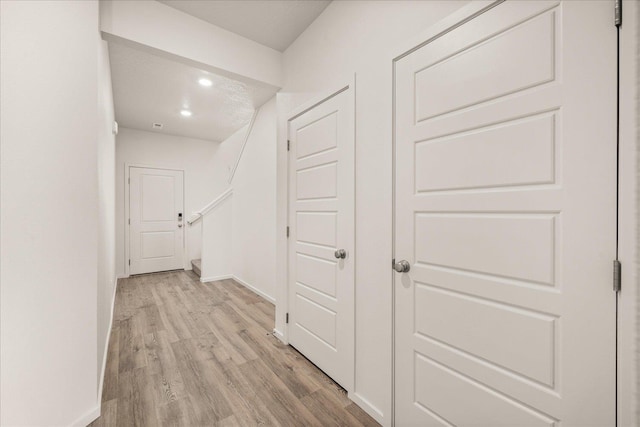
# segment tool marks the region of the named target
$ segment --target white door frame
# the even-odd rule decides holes
[[[640,421],[640,346],[638,339],[640,335],[640,326],[636,320],[640,311],[640,289],[638,282],[640,275],[640,254],[638,250],[638,228],[640,224],[640,206],[637,196],[640,184],[637,178],[640,142],[640,105],[637,101],[637,92],[640,88],[640,66],[637,55],[640,44],[640,2],[625,0],[623,6],[623,22],[620,30],[620,135],[619,204],[618,208],[619,234],[618,256],[622,264],[622,280],[618,303],[618,421],[620,426],[637,425]]]
[[[130,277],[130,267],[129,263],[130,255],[130,225],[128,220],[130,217],[130,185],[129,181],[131,168],[141,168],[166,170],[181,171],[183,174],[183,218],[186,218],[184,210],[186,209],[185,195],[186,181],[186,171],[181,168],[169,167],[145,164],[130,163],[125,162],[124,172],[125,171],[124,185],[125,189],[124,194],[125,198],[124,202],[125,206],[125,215],[124,219],[125,237],[124,243],[125,245],[125,258],[124,262],[125,268],[125,278]],[[188,258],[187,249],[187,239],[188,239],[185,227],[183,227],[183,257],[182,264],[184,269],[186,270],[188,265],[186,259]]]
[[[434,25],[419,35],[408,40],[395,49],[389,59],[393,69],[392,80],[392,160],[392,257],[396,259],[395,236],[396,215],[395,210],[396,194],[396,141],[395,122],[396,88],[396,62],[436,39],[505,1],[506,0],[475,0],[460,9]],[[630,319],[635,315],[629,312],[635,305],[633,300],[640,291],[636,289],[618,294],[619,312],[617,318],[618,350],[627,350],[635,348],[633,344],[640,330],[635,331],[629,327],[620,328],[621,319]],[[621,356],[617,353],[618,368],[616,381],[618,389],[618,394],[616,404],[619,417],[626,420],[634,416],[627,411],[635,409],[628,406],[637,396],[627,388],[620,388],[621,381],[625,381],[628,376],[634,372],[629,363],[620,366],[620,360],[630,359],[628,355]],[[635,259],[634,242],[629,242],[636,237],[637,225],[635,219],[624,216],[620,226],[633,226],[629,233],[620,232],[619,258]],[[393,292],[391,301],[392,325],[392,356],[391,425],[395,425],[395,389],[396,385],[395,370],[395,327],[396,309],[395,292]],[[626,136],[628,145],[621,147],[620,157],[633,150],[632,144],[633,122],[628,127],[620,129],[621,137]],[[625,177],[619,169],[620,190],[635,190],[635,186],[628,171]],[[623,277],[634,279],[635,266],[629,265],[627,270],[623,269]],[[621,192],[621,198],[628,206],[635,195]],[[621,56],[619,67],[628,66],[635,59]],[[629,16],[629,12],[633,15],[633,7],[627,7],[625,12],[627,21],[633,22],[634,18]],[[632,116],[635,112],[621,111],[620,116]],[[395,289],[396,277],[392,274],[391,285]],[[634,286],[635,280],[627,280],[627,287]],[[611,4],[613,17],[613,0]],[[626,81],[630,86],[634,83]],[[619,301],[627,299],[624,303]],[[635,307],[637,312],[640,307]],[[634,48],[629,50],[635,52]]]
[[[355,74],[348,79],[342,79],[346,82],[330,90],[321,93],[310,100],[295,108],[287,114],[286,125],[286,138],[287,142],[289,138],[289,127],[291,121],[331,98],[347,90],[351,90],[351,97],[353,120],[354,146],[356,142],[355,119],[355,105],[356,77]],[[290,277],[289,273],[290,261],[290,240],[286,236],[286,248],[284,265],[285,269],[286,297],[283,302],[284,310],[288,314],[290,307],[289,295],[290,287]],[[290,190],[289,186],[290,172],[290,159],[287,151],[286,162],[286,218],[286,224],[289,225],[290,221]],[[350,258],[354,264],[354,317],[355,315],[355,263],[357,251],[355,237],[355,199],[354,202],[354,213],[353,236],[354,247],[350,252]],[[278,337],[285,343],[288,344],[289,328],[288,322],[284,324],[283,336]],[[355,185],[355,176],[357,161],[354,151],[354,200],[357,193]],[[353,353],[354,357],[354,377],[351,384],[355,384],[355,341]],[[354,390],[346,390],[350,392]]]
[[[354,117],[354,130],[355,128],[355,74],[349,78],[340,79],[345,83],[322,92],[316,96],[287,112],[283,125],[285,126],[283,138],[282,139],[285,145],[285,149],[286,157],[283,165],[286,171],[285,179],[286,197],[284,217],[285,219],[285,228],[289,223],[289,212],[290,208],[289,201],[290,192],[289,183],[289,170],[290,166],[288,153],[286,146],[289,136],[289,124],[292,120],[332,97],[350,88],[354,88],[352,94]],[[289,310],[289,241],[288,237],[277,235],[276,240],[280,237],[284,242],[284,258],[281,262],[276,261],[276,270],[281,269],[285,285],[284,289],[286,297],[277,303],[277,309],[282,308],[286,314]],[[282,332],[274,328],[274,333],[283,343],[288,344],[288,324],[284,323]],[[355,223],[354,225],[354,238],[355,236]],[[354,255],[356,249],[354,244]]]

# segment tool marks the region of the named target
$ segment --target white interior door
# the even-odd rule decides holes
[[[616,185],[615,93],[616,83],[616,32],[612,21],[613,1],[508,1],[494,7],[426,44],[396,63],[396,260],[407,260],[411,271],[395,274],[395,425],[489,426],[612,426],[615,422],[615,294],[612,289],[612,261],[615,257]]]
[[[289,224],[290,228],[289,247],[289,342],[308,358],[347,390],[351,390],[353,382],[354,328],[354,146],[352,90],[345,90],[289,122]],[[344,250],[345,258],[337,258],[338,250]]]
[[[184,268],[183,185],[183,171],[151,168],[130,167],[129,191],[130,205],[130,274],[138,274],[179,269]]]

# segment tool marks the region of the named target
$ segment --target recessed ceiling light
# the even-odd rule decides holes
[[[208,87],[212,86],[212,81],[208,79],[204,78],[202,78],[198,80],[199,84],[203,86]]]
[[[180,113],[182,116],[187,117],[191,116],[192,114],[192,112],[188,110],[184,109],[186,110],[181,110]]]

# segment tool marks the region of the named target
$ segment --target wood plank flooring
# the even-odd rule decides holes
[[[283,344],[271,334],[273,328],[274,306],[246,288],[231,280],[202,284],[193,272],[177,271],[137,276],[119,281],[102,395],[102,415],[90,426],[252,426],[256,425],[293,426],[378,426],[376,422],[349,399],[341,388],[294,349]]]

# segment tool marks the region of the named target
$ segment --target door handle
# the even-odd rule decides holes
[[[178,226],[180,228],[184,225],[181,223],[179,223]]]
[[[334,254],[335,258],[340,259],[345,259],[346,257],[346,251],[343,249],[339,249],[334,252]]]
[[[410,264],[409,262],[405,260],[401,260],[401,261],[395,263],[394,266],[394,270],[399,273],[405,273],[410,271]]]

